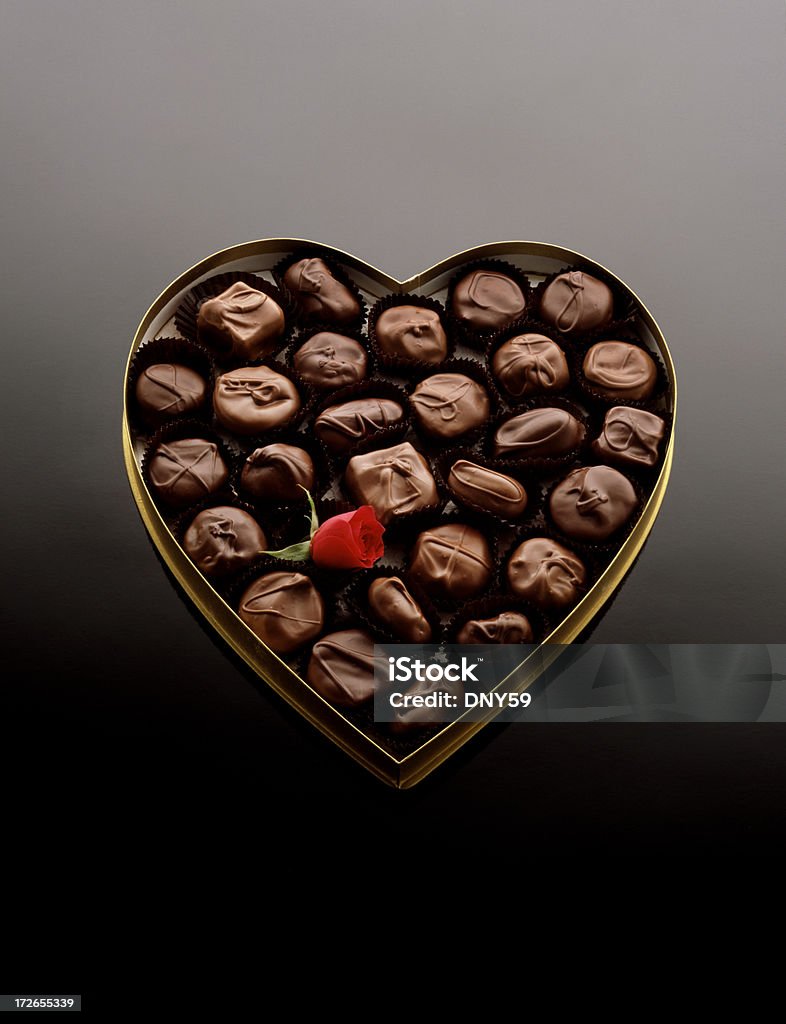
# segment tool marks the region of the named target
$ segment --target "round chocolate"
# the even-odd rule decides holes
[[[347,467],[344,480],[351,497],[359,505],[372,505],[378,519],[384,526],[392,519],[438,503],[439,497],[435,481],[427,461],[408,441],[394,447],[371,452],[351,458]]]
[[[492,364],[494,374],[509,394],[515,397],[522,397],[536,394],[561,391],[569,384],[569,371],[567,361],[563,351],[556,342],[543,335],[529,333],[515,336],[504,342],[494,354]]]
[[[582,561],[567,548],[553,540],[544,537],[530,539],[519,545],[513,553],[507,567],[507,576],[511,592],[540,608],[559,608],[574,604],[583,592],[587,572]]]
[[[410,570],[412,578],[430,595],[444,599],[459,600],[475,596],[490,584],[493,568],[490,548],[484,536],[474,527],[458,523],[451,523],[426,530],[420,533],[414,545]]]
[[[398,424],[403,419],[404,411],[399,403],[389,399],[369,397],[353,400],[329,407],[318,416],[314,424],[315,432],[333,454],[343,454],[351,450],[355,445],[388,426]]]
[[[187,438],[169,441],[163,441],[157,445],[148,462],[148,479],[159,496],[173,506],[184,507],[201,500],[224,487],[229,479],[229,471],[216,443],[200,438]]]
[[[591,275],[578,271],[569,271],[554,278],[545,289],[541,300],[540,309],[542,319],[564,334],[586,331],[609,324],[613,314],[613,294],[607,285]]]
[[[257,449],[249,455],[244,464],[240,479],[240,490],[259,501],[282,503],[300,501],[306,498],[303,489],[313,491],[315,482],[315,468],[310,454],[302,448],[284,443],[275,443]]]
[[[601,434],[592,444],[593,451],[602,459],[609,459],[630,465],[651,467],[656,464],[658,457],[658,446],[665,433],[665,424],[662,418],[644,410],[622,406],[609,409],[606,413]]]
[[[562,480],[552,492],[550,499],[550,512],[555,523],[567,536],[581,540],[596,541],[604,540],[629,521],[638,503],[635,490],[629,480],[617,470],[607,466],[602,465],[576,469]]]
[[[283,277],[284,283],[294,296],[302,312],[310,317],[318,319],[326,323],[345,325],[357,320],[361,313],[361,306],[353,292],[334,277],[326,263],[321,258],[306,258],[295,262],[286,271]]]
[[[216,380],[213,399],[214,409],[217,420],[227,429],[243,435],[259,434],[289,422],[300,411],[301,401],[296,388],[290,379],[265,366],[256,366],[237,369],[221,375]]]
[[[398,305],[389,308],[380,314],[375,324],[376,337],[380,348],[386,355],[430,363],[439,363],[447,357],[448,350],[447,337],[438,313],[434,310],[413,305]]]
[[[533,637],[532,628],[526,616],[521,613],[513,611],[506,611],[489,618],[470,620],[465,623],[457,635],[456,642],[460,644],[521,644],[531,642]]]
[[[247,588],[240,599],[238,613],[240,617],[267,646],[276,653],[285,654],[293,652],[318,636],[324,626],[324,601],[311,580],[305,575],[294,572],[271,572],[260,577]]]
[[[500,329],[511,323],[522,315],[526,306],[526,300],[518,283],[510,277],[500,272],[486,269],[477,269],[464,276],[455,286],[452,296],[452,311],[459,320],[472,329],[483,332]]]
[[[494,437],[496,454],[524,459],[535,458],[552,458],[564,455],[581,444],[585,433],[585,426],[567,411],[558,407],[537,408],[509,419],[499,426]]]
[[[303,379],[319,390],[330,390],[358,382],[365,377],[367,368],[367,354],[362,345],[353,338],[330,332],[319,332],[310,338],[295,351],[293,360],[294,368]]]
[[[366,632],[359,629],[349,629],[328,634],[314,645],[306,676],[308,682],[319,694],[332,703],[344,707],[353,707],[363,703],[372,697],[375,688],[374,671],[374,639]]]
[[[527,494],[525,488],[516,479],[465,459],[458,459],[452,464],[447,481],[447,486],[455,497],[507,519],[516,519],[522,515],[527,505]]]
[[[285,317],[281,308],[272,297],[239,280],[219,295],[202,302],[197,315],[198,340],[208,347],[222,354],[231,354],[236,358],[248,361],[263,358],[274,351],[285,329]]]
[[[654,388],[657,377],[656,365],[650,355],[639,346],[623,341],[602,341],[592,346],[585,355],[583,366],[584,376],[595,391],[607,398],[639,400],[649,397]]]
[[[183,539],[183,548],[203,573],[216,576],[225,575],[240,569],[254,561],[261,552],[267,549],[267,541],[263,530],[252,516],[243,510],[230,506],[218,506],[199,512],[188,528]]]
[[[410,593],[401,579],[397,577],[380,577],[372,582],[368,589],[367,596],[369,607],[374,615],[399,639],[405,643],[428,643],[432,637],[432,629],[420,606]]]
[[[490,401],[485,389],[470,377],[457,373],[444,373],[431,376],[420,382],[410,397],[410,402],[415,418],[423,430],[434,438],[444,439],[458,437],[479,426],[488,419],[490,412]]]
[[[193,412],[201,406],[206,398],[207,386],[202,376],[191,368],[180,364],[162,363],[146,367],[141,373],[136,384],[135,391],[136,399],[142,412],[149,418],[158,419],[177,416]]]

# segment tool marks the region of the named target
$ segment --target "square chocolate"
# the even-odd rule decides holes
[[[426,459],[408,442],[389,448],[351,457],[347,467],[344,480],[350,494],[357,503],[371,505],[381,523],[386,526],[393,518],[438,503],[439,499],[436,484]]]

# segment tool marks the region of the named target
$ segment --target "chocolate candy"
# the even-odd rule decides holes
[[[457,635],[456,642],[460,644],[519,644],[531,642],[533,635],[531,626],[526,616],[521,613],[513,611],[506,611],[489,618],[470,620],[465,623]]]
[[[496,330],[506,326],[522,315],[526,305],[525,297],[518,283],[510,277],[497,271],[481,269],[470,272],[456,284],[452,296],[452,311],[459,320],[472,329],[481,332]]]
[[[201,406],[206,398],[207,386],[202,376],[189,367],[178,364],[163,363],[152,365],[144,369],[137,380],[135,391],[136,399],[142,412],[149,418],[158,420],[193,412]]]
[[[511,456],[522,459],[559,457],[568,453],[583,441],[585,430],[584,425],[567,411],[557,406],[534,409],[505,421],[497,430],[494,437],[495,451],[497,455]]]
[[[415,681],[404,693],[403,706],[395,710],[394,720],[390,724],[391,731],[397,734],[442,726],[450,713],[447,708],[460,708],[464,702],[464,687],[461,681],[443,678],[439,680],[424,679]],[[427,705],[425,701],[432,697],[432,702]],[[413,699],[417,700],[418,704],[413,704]],[[445,694],[446,698],[439,696]]]
[[[269,648],[280,655],[293,652],[318,636],[324,626],[324,604],[321,596],[307,576],[294,572],[271,572],[260,577],[247,588],[240,599],[238,615]]]
[[[550,499],[550,511],[555,524],[569,537],[589,541],[600,541],[606,539],[629,520],[638,503],[635,490],[630,482],[623,474],[608,466],[602,465],[574,470],[553,489]]]
[[[504,342],[494,354],[492,363],[494,374],[509,394],[518,398],[534,394],[560,391],[570,383],[568,365],[563,351],[554,341],[543,335],[529,333],[515,336]]]
[[[446,484],[453,495],[457,498],[507,519],[516,519],[522,515],[527,505],[527,496],[525,488],[516,480],[511,477],[464,459],[459,459],[452,464]]]
[[[400,423],[404,415],[404,410],[399,403],[389,399],[368,397],[349,401],[329,407],[318,416],[314,424],[315,432],[333,454],[343,454],[349,451],[357,444],[386,427]]]
[[[183,548],[201,571],[208,575],[220,576],[236,571],[251,563],[268,546],[264,532],[254,518],[246,512],[231,506],[217,506],[201,512],[195,517],[184,535]]]
[[[408,441],[394,447],[371,452],[351,458],[347,467],[344,480],[348,490],[354,501],[360,505],[367,504],[372,506],[379,521],[385,526],[394,518],[438,503],[439,499],[436,484],[426,460]]]
[[[662,418],[644,410],[626,407],[615,407],[607,411],[600,436],[592,444],[593,450],[599,457],[633,465],[651,467],[656,464],[658,457],[658,446],[665,433],[665,425]]]
[[[216,380],[213,401],[216,418],[227,429],[243,435],[258,434],[289,422],[301,408],[300,397],[295,386],[290,379],[265,366],[257,366],[238,369],[221,375]]]
[[[192,504],[219,490],[226,485],[229,477],[228,469],[216,443],[201,438],[187,438],[169,441],[162,441],[156,448],[148,462],[148,476],[151,484],[160,497],[172,505],[182,507]]]
[[[410,403],[417,422],[426,433],[441,440],[457,437],[483,424],[489,418],[490,402],[486,390],[470,377],[457,373],[444,373],[431,376],[419,383],[410,397]]]
[[[295,352],[293,361],[295,369],[302,378],[319,390],[329,390],[355,383],[365,377],[367,368],[367,355],[365,349],[353,338],[330,332],[319,332],[310,338]]]
[[[349,629],[332,633],[324,637],[315,644],[308,666],[306,678],[311,686],[327,700],[342,707],[353,707],[363,703],[372,697],[375,688],[374,671],[374,639],[366,632],[359,629]]]
[[[583,363],[584,377],[595,391],[611,399],[627,399],[638,400],[647,398],[653,391],[657,376],[655,363],[648,353],[637,345],[621,341],[603,341],[592,346],[586,354]]]
[[[580,332],[603,326],[611,320],[613,312],[613,295],[608,286],[591,275],[578,271],[569,271],[554,278],[546,288],[541,299],[540,311],[542,319],[564,334]]]
[[[200,306],[197,317],[198,338],[200,342],[222,354],[229,354],[245,361],[259,359],[273,352],[285,329],[285,318],[281,307],[267,294],[254,288],[242,281],[238,281],[216,297],[205,300]]]
[[[374,615],[400,640],[405,643],[428,643],[432,636],[432,629],[420,606],[410,593],[401,579],[397,577],[380,577],[370,584],[367,595],[369,607]]]
[[[488,585],[491,579],[493,566],[489,546],[483,535],[473,527],[458,523],[451,523],[426,530],[420,533],[413,548],[410,570],[412,577],[429,595],[445,599],[465,599],[476,595]]]
[[[283,443],[275,443],[257,449],[249,455],[244,464],[240,479],[240,489],[258,501],[284,503],[304,500],[305,496],[303,488],[312,492],[315,481],[315,470],[313,460],[308,452],[296,446]]]
[[[413,305],[398,305],[389,308],[380,314],[375,325],[376,337],[380,348],[386,355],[429,363],[438,363],[446,359],[448,350],[447,338],[438,313],[434,310]]]
[[[586,570],[584,564],[572,551],[553,540],[543,537],[528,539],[516,548],[508,564],[507,576],[511,592],[540,608],[559,608],[574,604],[583,591],[586,580]]]
[[[347,325],[358,319],[361,313],[361,306],[353,292],[334,277],[326,263],[321,258],[306,258],[295,262],[286,271],[283,278],[285,284],[293,294],[302,312],[310,317],[330,324]]]

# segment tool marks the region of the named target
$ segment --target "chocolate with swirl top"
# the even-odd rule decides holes
[[[395,518],[438,503],[439,497],[435,481],[428,464],[425,459],[408,441],[396,446],[355,456],[350,459],[345,475],[345,484],[354,501],[360,505],[367,504],[373,507],[378,520],[385,526]]]
[[[224,487],[228,481],[229,471],[216,443],[200,438],[184,438],[159,443],[150,457],[148,465],[148,475],[150,483],[159,496],[173,506],[184,507],[199,501]]]
[[[238,613],[240,617],[269,648],[279,654],[291,653],[317,637],[324,626],[324,601],[311,580],[303,574],[294,572],[271,572],[260,577],[247,588],[240,599]]]
[[[261,358],[273,352],[285,329],[285,317],[281,308],[272,297],[242,281],[237,281],[218,296],[205,300],[200,306],[197,317],[198,338],[200,342],[222,354],[230,354],[239,359],[249,361]]]
[[[361,306],[353,292],[342,283],[335,278],[327,264],[321,258],[304,258],[293,263],[286,271],[283,278],[285,284],[293,294],[302,312],[313,319],[332,324],[347,325],[358,320],[361,313]]]
[[[533,637],[532,629],[529,621],[526,616],[519,612],[511,611],[506,611],[489,618],[469,620],[463,626],[457,635],[456,642],[460,644],[522,644],[531,642]]]
[[[365,377],[367,368],[367,353],[360,343],[351,337],[331,332],[317,332],[298,348],[293,357],[294,368],[302,378],[319,390],[330,390],[358,382]]]
[[[342,707],[354,707],[364,703],[372,697],[375,689],[374,668],[374,640],[368,632],[358,629],[349,629],[328,634],[315,644],[307,669],[306,677],[310,685],[325,699]]]
[[[368,588],[367,597],[369,607],[378,620],[382,623],[400,640],[405,643],[428,643],[432,636],[432,629],[419,604],[413,597],[401,579],[397,577],[381,577],[374,580]]]
[[[570,383],[568,365],[563,351],[554,341],[543,335],[528,333],[513,337],[504,342],[494,354],[492,363],[494,374],[509,394],[518,398],[534,394],[560,391]]]
[[[301,408],[301,402],[297,389],[290,379],[266,366],[258,366],[237,369],[219,376],[216,381],[213,400],[216,419],[227,429],[243,435],[259,434],[289,422]]]
[[[597,343],[588,350],[583,363],[584,376],[594,390],[611,399],[641,400],[650,396],[656,383],[657,371],[653,358],[642,348],[629,342],[608,340]]]
[[[451,523],[422,531],[414,544],[410,569],[412,578],[431,596],[452,600],[459,600],[475,596],[488,586],[492,575],[493,567],[489,545],[480,531],[471,526],[459,523]]]
[[[168,417],[180,416],[186,413],[192,413],[202,405],[206,397],[207,385],[202,376],[191,368],[180,364],[164,363],[149,366],[144,369],[138,378],[135,389],[136,398],[141,410],[148,418],[160,421]]]
[[[653,467],[657,462],[659,444],[665,434],[665,424],[661,417],[641,409],[625,407],[614,407],[606,412],[601,434],[592,444],[593,451],[601,458],[637,466]]]
[[[433,437],[441,440],[460,436],[478,427],[487,421],[490,413],[490,400],[485,388],[468,376],[458,373],[444,373],[432,375],[419,383],[410,397],[410,402],[415,418],[423,430]]]
[[[387,355],[401,358],[429,363],[439,363],[446,358],[448,349],[447,338],[438,313],[434,310],[413,305],[397,305],[384,310],[377,319],[374,329],[380,349]]]
[[[267,550],[267,541],[263,530],[254,518],[244,510],[229,506],[218,506],[199,512],[187,529],[183,539],[183,548],[203,573],[215,576],[226,575],[240,569],[254,561],[262,551]]]
[[[452,311],[461,322],[476,331],[485,332],[501,329],[523,315],[527,302],[518,283],[507,275],[491,269],[477,269],[464,276],[456,285],[452,294]]]
[[[494,436],[495,451],[497,455],[512,456],[522,459],[559,457],[568,453],[584,440],[585,426],[567,411],[558,407],[543,407],[515,416],[501,424]]]
[[[240,489],[258,501],[287,503],[301,500],[305,499],[304,490],[313,491],[315,479],[314,463],[309,453],[300,447],[283,443],[275,443],[257,449],[249,455],[244,464],[240,479]]]
[[[404,410],[399,403],[390,399],[368,397],[349,401],[326,408],[317,418],[314,424],[315,432],[332,454],[346,454],[357,444],[386,427],[400,423],[404,416]]]
[[[602,465],[576,469],[562,480],[552,492],[550,499],[550,511],[555,524],[566,536],[585,541],[595,542],[604,540],[629,521],[638,503],[636,493],[631,483],[623,474],[608,466]]]
[[[554,278],[545,289],[541,299],[540,310],[543,320],[565,334],[584,332],[609,323],[613,314],[613,295],[607,285],[589,274],[579,271],[569,271]]]
[[[576,602],[583,591],[586,580],[586,570],[582,561],[570,550],[557,542],[545,537],[537,537],[524,541],[513,553],[507,567],[507,576],[511,591],[518,596],[543,609],[566,607]]]
[[[447,486],[455,497],[507,519],[518,519],[527,507],[527,494],[524,486],[512,477],[464,459],[458,459],[452,464],[447,481]]]

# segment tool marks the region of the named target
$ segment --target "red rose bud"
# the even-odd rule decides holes
[[[311,558],[317,566],[330,569],[370,568],[384,553],[382,537],[386,529],[378,522],[372,506],[364,505],[354,511],[335,516],[327,520],[318,528],[311,541]]]

